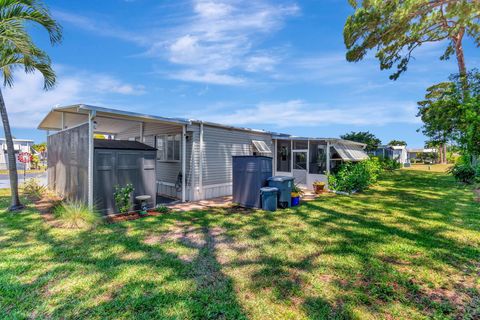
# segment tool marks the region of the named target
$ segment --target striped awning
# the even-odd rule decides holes
[[[347,144],[337,143],[333,145],[334,148],[342,159],[346,161],[360,161],[368,159],[369,157],[362,147],[358,145],[353,145]]]

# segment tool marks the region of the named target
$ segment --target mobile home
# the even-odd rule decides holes
[[[329,138],[303,138],[261,130],[231,126],[197,120],[161,117],[80,104],[52,109],[41,122],[38,128],[48,131],[48,145],[49,150],[48,171],[49,187],[61,194],[86,201],[91,205],[95,203],[94,187],[95,165],[98,161],[95,157],[95,138],[129,141],[137,141],[156,149],[155,170],[156,194],[176,198],[182,201],[192,201],[228,195],[232,194],[232,155],[263,155],[271,157],[274,162],[274,174],[294,176],[298,184],[310,189],[314,180],[326,181],[327,174],[342,161],[360,161],[368,157],[363,150],[365,145],[345,140]]]

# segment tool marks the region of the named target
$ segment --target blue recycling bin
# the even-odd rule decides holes
[[[294,182],[294,178],[286,176],[274,176],[267,179],[268,181],[268,186],[278,188],[278,205],[283,208],[291,207],[291,195],[292,189]]]
[[[278,188],[270,187],[262,187],[260,190],[261,197],[262,207],[263,210],[272,211],[276,211],[277,207],[277,200]]]

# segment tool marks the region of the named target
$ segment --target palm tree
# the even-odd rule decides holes
[[[29,23],[41,26],[48,32],[52,45],[60,42],[62,37],[61,26],[51,17],[50,13],[44,4],[38,0],[0,0],[0,68],[4,82],[4,86],[13,86],[13,74],[16,69],[23,68],[26,73],[31,73],[37,71],[43,75],[44,81],[44,89],[47,90],[53,87],[56,81],[56,76],[51,66],[51,62],[47,54],[36,46],[33,41],[26,28]],[[18,181],[14,146],[7,112],[1,89],[0,90],[0,114],[4,128],[7,147],[9,172],[11,191],[11,203],[10,210],[18,210],[24,208],[19,199],[18,188]]]

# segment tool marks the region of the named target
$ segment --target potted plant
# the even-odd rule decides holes
[[[325,182],[320,181],[316,181],[313,183],[313,187],[315,194],[319,194],[323,193],[326,184],[325,183]]]
[[[299,186],[295,184],[292,186],[291,197],[291,204],[292,206],[296,206],[299,205],[300,201],[300,197],[305,193],[298,187]]]

